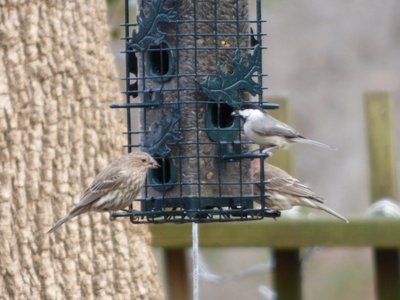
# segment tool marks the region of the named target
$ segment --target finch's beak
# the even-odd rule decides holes
[[[152,164],[152,168],[154,168],[155,169],[160,167],[159,163],[156,161],[155,160]]]
[[[232,112],[231,115],[232,116],[237,117],[241,116],[240,115],[238,110],[236,110]]]

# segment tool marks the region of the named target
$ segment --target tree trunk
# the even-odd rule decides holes
[[[95,213],[75,218],[51,235],[46,233],[54,222],[60,218],[79,200],[79,196],[97,173],[109,162],[124,153],[123,145],[126,141],[122,133],[125,129],[124,111],[112,111],[108,105],[122,99],[118,86],[118,79],[109,45],[109,29],[107,23],[105,1],[22,1],[0,0],[0,230],[0,299],[163,299],[154,259],[149,245],[150,237],[146,226],[131,225],[128,219],[110,222],[107,214]]]

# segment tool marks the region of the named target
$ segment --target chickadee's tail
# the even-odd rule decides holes
[[[299,143],[309,144],[324,148],[332,150],[337,150],[337,148],[317,141],[305,138],[293,138],[292,141]]]
[[[87,207],[75,207],[75,208],[71,210],[68,214],[53,225],[51,229],[47,232],[48,234],[51,233],[57,229],[62,225],[74,217],[84,212],[86,208]]]
[[[347,223],[349,223],[349,222],[346,218],[328,207],[322,203],[310,200],[311,199],[305,198],[301,198],[303,205],[306,206],[319,209],[324,211],[342,220]]]

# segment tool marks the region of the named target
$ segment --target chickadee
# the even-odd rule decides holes
[[[125,208],[135,200],[144,184],[148,169],[160,167],[157,162],[150,154],[137,150],[125,155],[114,161],[107,166],[96,176],[86,191],[82,195],[78,204],[64,217],[52,226],[48,233],[53,232],[63,224],[72,218],[86,212],[92,211],[109,212],[111,216],[111,211],[121,210]]]
[[[310,144],[321,147],[331,149],[337,149],[323,143],[308,139],[303,136],[297,131],[288,125],[274,118],[265,112],[258,106],[251,104],[243,104],[239,110],[232,112],[231,116],[240,117],[244,122],[243,128],[246,136],[252,141],[260,146],[261,150],[267,151],[276,148],[284,148],[293,143],[301,143]]]
[[[290,209],[294,206],[310,207],[322,210],[348,223],[349,221],[344,217],[323,204],[323,198],[314,193],[310,188],[306,186],[283,170],[264,161],[264,166],[265,192],[270,196],[265,199],[265,206],[273,210],[285,210]],[[257,159],[252,161],[252,173],[255,181],[260,181],[260,161]],[[256,191],[256,196],[258,193],[258,188]]]

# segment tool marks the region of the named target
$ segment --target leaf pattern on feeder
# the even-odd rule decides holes
[[[180,118],[180,114],[177,106],[174,106],[168,119],[164,111],[161,111],[161,116],[159,121],[154,122],[151,126],[151,135],[147,137],[144,143],[143,147],[144,151],[148,152],[153,156],[159,158],[164,158],[170,155],[171,149],[168,144],[176,144],[182,139],[181,132],[177,129],[175,127],[178,122]]]
[[[249,54],[246,56],[241,56],[239,50],[237,50],[233,62],[233,72],[231,73],[223,71],[220,66],[217,67],[216,76],[208,76],[204,81],[199,84],[203,92],[206,93],[209,98],[215,101],[221,101],[226,103],[235,108],[238,108],[242,103],[240,96],[240,91],[246,91],[254,96],[262,93],[262,89],[261,84],[253,80],[254,73],[261,71],[261,53],[259,45],[257,45],[254,50],[253,54]]]
[[[148,4],[149,9],[148,16],[145,15],[144,10],[140,10],[139,14],[137,18],[138,22],[138,31],[134,31],[128,47],[134,49],[138,51],[144,51],[148,49],[152,45],[157,45],[161,43],[164,39],[166,35],[165,31],[160,30],[159,25],[162,22],[170,22],[176,19],[178,13],[172,8],[164,8],[165,0],[151,0]]]

